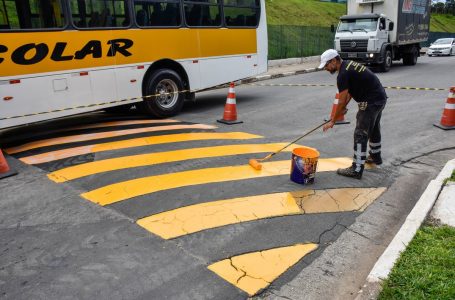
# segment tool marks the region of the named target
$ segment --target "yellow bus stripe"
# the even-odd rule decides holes
[[[66,128],[56,131],[56,132],[69,131],[86,129],[90,129],[107,127],[122,126],[129,125],[150,124],[151,124],[177,123],[181,121],[170,119],[165,119],[163,120],[128,120],[112,121],[106,122],[87,125],[81,126]]]
[[[12,154],[29,150],[37,148],[55,145],[59,145],[69,143],[93,140],[107,138],[116,137],[126,135],[149,132],[153,132],[167,130],[192,129],[213,129],[218,128],[212,125],[196,124],[190,125],[169,125],[153,127],[139,128],[122,130],[105,132],[75,135],[64,137],[54,138],[31,142],[26,144],[15,147],[9,148],[5,150],[8,154]]]
[[[146,146],[160,144],[205,140],[234,140],[232,139],[244,140],[262,138],[261,136],[240,132],[228,132],[224,133],[212,132],[201,132],[197,133],[184,133],[147,137],[111,142],[77,147],[53,151],[21,158],[20,160],[28,164],[39,164],[75,156],[106,151],[116,150],[134,147]]]
[[[302,190],[290,192],[267,194],[216,201],[188,206],[146,217],[138,220],[137,224],[149,231],[165,239],[169,239],[205,230],[227,225],[274,217],[299,214],[321,213],[355,211],[362,211],[367,207],[384,192],[387,188],[341,188],[339,189],[317,190]]]
[[[257,36],[255,28],[241,29],[195,28],[188,29],[172,28],[164,29],[126,29],[110,30],[62,31],[28,32],[8,33],[9,39],[2,41],[3,46],[7,47],[7,52],[1,54],[4,60],[0,69],[0,77],[16,76],[30,74],[37,74],[46,72],[67,71],[85,69],[89,70],[100,67],[121,67],[133,64],[148,64],[166,58],[175,60],[207,59],[235,55],[257,54]],[[11,58],[12,54],[17,48],[30,43],[35,44],[44,44],[50,52],[42,60],[33,64],[21,65],[14,63]],[[110,45],[108,41],[121,38],[131,40],[134,44],[126,51],[132,55],[125,55],[118,53],[113,56],[107,56]],[[74,59],[75,54],[86,46],[89,41],[99,41],[103,57],[99,58],[89,54],[82,59]],[[65,42],[64,54],[73,59],[55,62],[51,57],[54,47],[59,42]],[[160,42],[150,46],[151,40]]]
[[[232,257],[209,265],[208,269],[215,273],[219,276],[245,292],[252,296],[269,285],[284,272],[298,262],[305,256],[318,248],[317,244],[310,243],[306,244],[300,244],[248,253]]]
[[[110,171],[158,164],[193,159],[236,155],[252,153],[271,152],[277,151],[285,146],[285,143],[277,143],[275,144],[252,144],[230,145],[210,147],[197,148],[177,150],[157,153],[152,153],[130,156],[101,160],[69,167],[47,174],[52,181],[60,183],[90,175]],[[293,145],[283,150],[288,152],[299,146]]]
[[[82,197],[93,202],[103,206],[139,196],[165,190],[181,187],[202,184],[222,182],[266,177],[289,174],[291,162],[288,160],[283,161],[279,161],[263,163],[263,168],[259,171],[254,169],[249,165],[233,166],[203,169],[151,176],[113,184],[91,191],[81,194]],[[351,166],[352,158],[331,158],[329,159],[320,159],[318,163],[318,172],[337,170],[335,169],[339,168]]]

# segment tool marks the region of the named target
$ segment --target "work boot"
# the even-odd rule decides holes
[[[382,163],[382,159],[380,154],[372,154],[370,153],[365,162],[369,164],[373,164],[373,163],[377,165],[381,165]]]
[[[355,171],[355,165],[351,165],[353,166],[343,169],[339,169],[337,170],[337,174],[347,177],[349,177],[357,179],[361,179],[363,171],[363,168],[358,172]]]

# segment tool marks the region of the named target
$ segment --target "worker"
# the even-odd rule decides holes
[[[339,92],[339,102],[336,111],[329,122],[323,126],[323,130],[326,131],[335,125],[335,121],[344,113],[349,102],[353,98],[358,104],[358,108],[356,126],[354,133],[354,153],[352,166],[344,169],[338,169],[337,174],[352,178],[361,179],[363,172],[365,163],[374,163],[378,165],[382,164],[381,151],[381,139],[380,124],[381,116],[387,100],[386,92],[377,76],[364,65],[350,60],[342,60],[337,51],[333,49],[328,49],[321,56],[321,62],[319,69],[323,68],[332,74],[338,73],[337,80],[337,85]],[[369,155],[367,158],[367,144],[369,144]]]

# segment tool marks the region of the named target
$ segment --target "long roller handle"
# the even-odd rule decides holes
[[[294,140],[279,150],[275,152],[271,153],[262,159],[261,160],[261,161],[266,160],[274,156],[274,155],[279,153],[291,145],[295,143],[301,139],[307,136],[313,132],[326,124],[330,122],[330,119],[328,120],[314,128],[307,132],[303,135]]]

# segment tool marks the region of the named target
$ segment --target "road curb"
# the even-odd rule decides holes
[[[356,300],[376,298],[380,291],[382,281],[387,278],[391,270],[399,257],[401,252],[405,250],[407,246],[433,207],[444,185],[444,180],[450,176],[455,166],[455,159],[448,161],[437,177],[429,183],[427,187],[407,217],[400,229],[381,256],[379,258],[367,277],[366,282],[362,289],[359,291],[359,295],[355,298]]]
[[[238,81],[237,84],[245,84],[260,81],[278,78],[284,77],[297,75],[306,73],[310,73],[315,72],[320,70],[316,68],[308,68],[310,69],[306,69],[300,70],[287,72],[275,74],[270,74],[262,75],[245,79]]]

